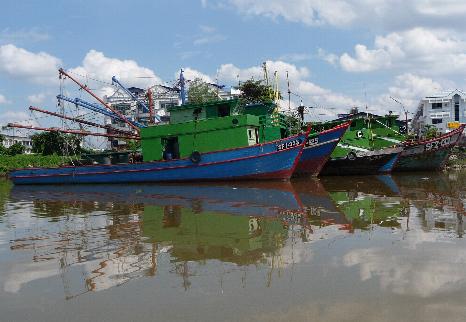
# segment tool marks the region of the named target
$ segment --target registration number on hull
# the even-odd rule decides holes
[[[301,140],[297,139],[294,140],[289,141],[279,144],[277,144],[276,147],[277,151],[285,150],[288,149],[293,148],[302,144]]]
[[[426,151],[435,150],[450,145],[451,141],[451,137],[447,137],[443,139],[442,140],[430,142],[425,145],[425,147]]]

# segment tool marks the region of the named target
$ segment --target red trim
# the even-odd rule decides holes
[[[286,141],[303,135],[302,133],[296,135],[281,139],[265,142],[267,143],[262,143],[249,146],[240,147],[221,150],[211,151],[202,153],[203,155],[208,154],[231,151],[250,148],[255,147],[260,147],[282,141]],[[189,160],[189,156],[184,158],[177,159],[171,160],[163,160],[143,162],[137,162],[132,164],[148,164],[164,162],[169,162],[183,160]],[[57,167],[33,167],[29,168],[22,168],[14,169],[13,171],[27,170],[42,169],[57,169]],[[101,167],[105,166],[106,167],[120,166],[123,164],[99,164],[95,165],[85,165],[85,167],[96,167],[100,166]],[[76,166],[70,165],[64,165],[59,168],[76,168]],[[304,145],[306,141],[308,136],[308,135],[304,139]],[[310,128],[306,133],[310,134],[309,133]]]
[[[343,123],[334,127],[330,129],[325,130],[317,133],[318,134],[324,134],[326,133],[335,131],[340,129],[341,128],[346,128],[344,127],[348,128],[351,124],[351,121],[348,122],[344,123]]]
[[[427,140],[411,142],[407,142],[406,141],[405,146],[412,146],[425,144],[427,143],[436,141],[441,140],[447,137],[450,137],[458,133],[462,133],[466,125],[462,124],[459,128],[452,131],[443,135],[442,136]]]
[[[74,173],[52,174],[29,175],[25,176],[11,176],[12,179],[19,178],[25,178],[48,177],[68,176],[87,175],[102,175],[120,173],[146,172],[153,171],[173,170],[180,169],[197,167],[214,165],[233,162],[246,160],[250,159],[259,158],[300,148],[298,155],[296,158],[292,167],[292,171],[296,167],[297,161],[301,155],[303,147],[303,144],[285,150],[275,151],[267,153],[234,159],[220,161],[216,162],[212,162],[200,164],[192,164],[183,166],[165,167],[160,168],[138,169],[117,170],[109,172],[107,171],[90,172]],[[54,169],[60,169],[58,168],[51,168]]]

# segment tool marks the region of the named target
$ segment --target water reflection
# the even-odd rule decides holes
[[[466,289],[466,275],[461,268],[466,262],[466,253],[459,242],[464,233],[463,219],[466,202],[466,173],[457,172],[448,174],[407,174],[391,176],[310,179],[285,182],[185,185],[14,186],[3,180],[0,184],[0,282],[0,294],[22,294],[42,280],[59,282],[66,299],[73,299],[83,294],[91,294],[143,279],[156,280],[160,279],[175,280],[175,287],[189,293],[197,281],[197,288],[219,282],[224,290],[224,277],[214,282],[210,277],[219,267],[233,277],[230,287],[235,283],[254,285],[251,293],[295,280],[306,281],[320,290],[315,294],[312,288],[293,285],[310,298],[316,294],[330,302],[345,301],[334,293],[327,294],[320,283],[329,283],[333,280],[345,280],[356,271],[360,285],[340,283],[338,292],[357,291],[364,293],[371,289],[402,295],[425,297]],[[378,287],[363,284],[376,279]]]

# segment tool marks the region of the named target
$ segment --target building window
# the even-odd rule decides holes
[[[443,121],[443,119],[439,118],[434,118],[436,119],[432,119],[432,124],[441,124]]]
[[[432,103],[432,109],[442,109],[442,103]]]
[[[455,121],[459,121],[459,102],[456,102],[454,106],[455,120]]]

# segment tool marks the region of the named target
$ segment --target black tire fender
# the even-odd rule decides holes
[[[194,163],[199,163],[201,160],[201,153],[197,151],[193,151],[190,156],[190,160]]]

